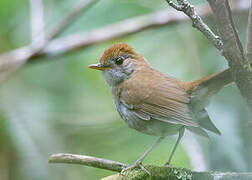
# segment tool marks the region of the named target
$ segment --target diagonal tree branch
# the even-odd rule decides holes
[[[34,60],[39,57],[60,55],[74,51],[100,42],[134,33],[150,28],[183,22],[189,20],[189,18],[183,14],[179,14],[170,9],[149,14],[126,20],[104,27],[93,30],[93,31],[74,34],[64,38],[59,38],[52,41],[47,41],[43,48],[38,50],[34,48],[31,45],[20,48],[4,54],[0,55],[0,80],[5,78],[8,74],[10,74],[17,69],[30,60]],[[211,13],[209,7],[205,4],[194,7],[200,16],[207,18],[211,17]],[[234,11],[239,14],[249,11],[247,6],[234,6]],[[52,32],[54,38],[59,33],[53,33]],[[60,26],[65,28],[67,26]],[[69,14],[75,14],[74,12]],[[65,18],[68,19],[73,19],[71,18]],[[61,22],[65,22],[64,20]]]
[[[245,58],[243,49],[236,30],[232,19],[232,15],[231,10],[229,4],[227,0],[208,0],[209,3],[213,11],[215,17],[218,30],[221,38],[223,42],[223,55],[228,62],[231,69],[232,74],[233,78],[239,89],[242,95],[246,100],[252,113],[252,69],[247,59]]]
[[[70,13],[66,15],[59,24],[52,29],[51,32],[48,33],[47,38],[49,40],[53,39],[62,33],[68,27],[75,21],[75,19],[79,17],[81,13],[86,12],[86,10],[93,6],[94,4],[98,2],[98,0],[81,0],[73,9]]]
[[[246,41],[245,54],[247,58],[250,61],[248,62],[252,62],[252,0],[251,1],[250,7],[248,20],[247,31],[247,36]]]
[[[225,43],[223,48],[224,54],[228,53],[236,54],[242,57],[239,58],[244,60],[243,48],[242,46],[236,30],[232,19],[232,13],[229,4],[227,0],[217,0],[219,1],[213,0],[208,0],[209,3],[212,9],[213,10],[217,25],[219,34],[220,34],[221,38]]]
[[[26,46],[3,55],[2,58],[0,56],[0,64],[4,64],[4,65],[0,70],[0,80],[4,79],[14,72],[25,63],[27,59],[31,58],[33,54],[37,53],[40,49],[44,46],[45,42],[44,22],[43,5],[43,1],[41,0],[30,0],[30,24],[31,42],[29,46]]]
[[[141,31],[148,28],[165,25],[173,23],[178,23],[189,19],[187,17],[170,11],[165,10],[159,12],[141,16],[127,20],[104,27],[96,29],[90,32],[87,32],[70,35],[68,37],[56,39],[57,40],[49,41],[49,40],[45,43],[43,48],[37,49],[31,45],[17,49],[5,54],[0,55],[0,80],[3,79],[11,73],[20,67],[27,62],[32,59],[41,57],[46,56],[53,56],[73,51],[78,49],[83,48],[96,43],[111,39],[125,35]],[[209,15],[211,10],[205,6],[203,7],[199,7],[206,11],[202,11],[202,14]],[[50,37],[55,37],[60,31],[56,29],[56,31],[51,33]],[[64,25],[59,25],[56,27],[63,27],[66,28],[65,24],[66,24],[64,19],[63,21],[62,21]],[[71,12],[70,15],[65,18],[70,19],[71,14],[76,14]]]
[[[219,49],[228,62],[231,69],[232,74],[233,78],[239,89],[242,95],[246,100],[252,113],[252,69],[248,61],[245,57],[242,45],[240,41],[232,19],[231,9],[227,0],[208,0],[212,10],[213,10],[217,25],[217,26],[221,40],[216,36],[197,14],[193,6],[186,0],[177,0],[178,4],[177,6],[172,0],[166,0],[168,4],[177,10],[182,11],[191,19],[193,23],[193,27],[197,28],[200,31],[214,44],[217,49]]]
[[[201,18],[196,12],[195,8],[186,0],[177,0],[179,4],[180,5],[176,5],[172,0],[166,0],[167,3],[172,7],[179,11],[181,11],[185,13],[192,21],[194,29],[195,28],[196,28],[203,33],[208,40],[210,40],[213,45],[220,51],[222,51],[222,48],[223,44],[219,37],[215,35],[209,27],[205,24]]]
[[[138,32],[151,28],[165,25],[175,23],[179,23],[184,21],[188,19],[187,17],[183,16],[178,16],[174,11],[164,10],[158,12],[140,16],[111,24],[107,26],[99,28],[89,32],[84,32],[76,34],[71,35],[65,38],[57,39],[51,42],[39,55],[55,55],[62,54],[77,50],[96,43],[120,37]]]
[[[25,64],[26,62],[34,57],[41,52],[52,39],[57,36],[65,30],[68,26],[72,24],[77,17],[84,11],[85,11],[97,2],[99,0],[89,0],[85,1],[80,1],[77,5],[70,13],[66,15],[60,23],[52,30],[46,35],[44,43],[33,38],[33,42],[36,41],[36,43],[32,43],[29,45],[13,51],[9,53],[4,54],[0,56],[0,81],[6,78],[10,74],[14,72]],[[35,2],[32,0],[31,0],[33,4]],[[32,3],[31,5],[31,9],[33,7]]]
[[[90,32],[86,32],[74,34],[64,38],[60,38],[50,42],[39,54],[36,54],[36,57],[47,56],[52,56],[67,53],[96,43],[134,33],[150,28],[183,22],[189,20],[188,17],[178,13],[170,10],[165,10],[133,18],[116,23],[100,28],[94,30]],[[33,56],[29,57],[29,51],[30,53],[29,47],[25,47],[0,55],[0,73],[6,63],[11,63],[12,61],[16,64],[15,59],[27,58],[31,60]],[[206,4],[198,6],[194,8],[198,11],[201,16],[206,18],[211,16],[210,10]],[[234,6],[234,11],[239,14],[242,12],[247,12],[248,8],[241,9],[241,7]],[[8,62],[4,61],[5,59],[9,59]],[[11,59],[8,57],[12,57]]]

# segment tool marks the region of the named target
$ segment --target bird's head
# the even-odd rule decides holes
[[[119,84],[130,77],[131,74],[144,67],[149,67],[149,65],[147,61],[141,56],[136,53],[133,48],[128,45],[125,43],[119,43],[113,45],[104,52],[98,64],[94,64],[87,66],[90,68],[100,70],[102,71],[105,78],[107,82],[110,86],[115,86]]]

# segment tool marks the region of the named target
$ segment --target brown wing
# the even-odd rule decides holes
[[[194,121],[188,105],[190,100],[186,92],[180,85],[181,82],[175,78],[167,76],[159,72],[152,69],[150,70],[146,70],[142,69],[135,73],[127,80],[122,84],[120,89],[124,89],[121,91],[120,98],[121,102],[125,104],[125,105],[134,109],[136,115],[140,118],[144,120],[148,120],[152,118],[158,120],[165,122],[189,126],[198,127],[198,123]],[[138,81],[134,80],[138,78]]]

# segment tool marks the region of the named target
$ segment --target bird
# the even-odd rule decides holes
[[[135,162],[122,170],[124,172],[135,167],[139,167],[149,174],[148,170],[144,167],[142,163],[146,156],[157,146],[161,143],[164,138],[178,133],[178,137],[167,161],[164,166],[171,166],[171,161],[173,156],[180,141],[184,134],[185,129],[204,137],[209,138],[207,130],[221,136],[221,133],[210,119],[205,108],[209,103],[210,99],[223,87],[233,82],[230,69],[225,70],[202,78],[195,81],[183,81],[176,78],[160,72],[152,68],[147,60],[139,54],[129,45],[125,43],[116,43],[103,52],[98,64],[92,64],[87,67],[102,71],[105,80],[110,87],[116,110],[129,127],[146,134],[158,137],[154,144]]]

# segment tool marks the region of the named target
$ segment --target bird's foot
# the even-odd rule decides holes
[[[164,166],[171,168],[173,168],[173,166],[169,163],[167,161],[167,164],[166,162]]]
[[[125,168],[121,171],[121,174],[125,173],[126,171],[132,169],[136,167],[140,167],[143,171],[150,175],[150,172],[142,165],[142,161],[136,161],[135,163]]]

